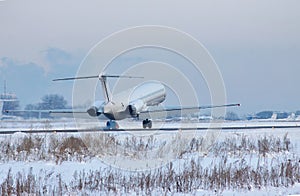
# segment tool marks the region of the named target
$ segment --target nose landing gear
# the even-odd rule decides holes
[[[152,121],[148,119],[144,120],[143,120],[142,124],[144,129],[148,127],[150,130],[152,127]]]
[[[118,129],[119,127],[118,123],[116,121],[112,120],[108,121],[107,120],[106,127],[108,129]]]

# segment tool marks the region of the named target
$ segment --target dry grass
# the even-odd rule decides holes
[[[59,135],[55,134],[51,135],[25,136],[16,142],[12,142],[12,138],[8,138],[0,142],[0,161],[4,163],[10,161],[55,161],[58,165],[65,161],[87,161],[96,154],[102,156],[123,154],[136,158],[143,158],[143,156],[163,156],[163,153],[172,152],[176,154],[178,159],[162,167],[146,171],[134,172],[125,171],[110,167],[87,171],[76,171],[70,183],[64,182],[61,176],[42,170],[37,174],[33,174],[32,170],[19,172],[14,176],[10,169],[0,186],[0,195],[23,195],[24,193],[38,195],[62,195],[72,193],[88,194],[96,192],[110,194],[130,193],[134,192],[138,194],[149,194],[154,191],[162,193],[192,193],[199,189],[212,190],[220,193],[225,189],[238,190],[242,189],[246,190],[259,189],[269,186],[276,187],[288,187],[300,182],[300,159],[293,151],[293,147],[287,134],[282,138],[270,136],[264,136],[254,139],[243,135],[239,137],[233,136],[212,144],[205,155],[201,154],[204,138],[200,137],[187,140],[178,135],[171,140],[171,146],[162,141],[158,141],[155,137],[141,138],[135,136],[119,138],[109,134],[97,133],[80,136]],[[211,160],[207,166],[207,159]]]

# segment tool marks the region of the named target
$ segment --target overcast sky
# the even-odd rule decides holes
[[[299,75],[300,71],[300,1],[285,0],[279,1],[275,0],[219,1],[142,1],[138,0],[120,1],[55,1],[23,1],[7,0],[0,2],[0,84],[3,84],[3,79],[7,81],[9,91],[15,92],[20,99],[23,107],[27,104],[38,102],[41,97],[48,93],[54,93],[63,94],[70,103],[72,90],[72,83],[64,84],[52,84],[51,79],[58,77],[75,75],[83,58],[94,45],[111,34],[122,29],[142,25],[164,25],[178,29],[191,35],[203,44],[214,58],[221,71],[226,87],[228,102],[240,102],[242,106],[239,113],[249,113],[262,110],[268,110],[293,111],[300,110],[300,79]]]

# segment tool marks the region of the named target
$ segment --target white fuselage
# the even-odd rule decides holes
[[[89,109],[88,112],[91,116],[97,116],[103,114],[111,120],[121,120],[126,118],[135,117],[139,116],[140,112],[144,111],[149,106],[153,106],[157,105],[161,103],[165,100],[166,95],[166,91],[164,86],[162,83],[154,81],[150,81],[140,84],[134,88],[127,90],[112,96],[111,100],[105,103],[100,103],[96,104]]]

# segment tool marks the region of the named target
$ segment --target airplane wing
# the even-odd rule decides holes
[[[51,113],[54,114],[64,114],[79,113],[85,113],[86,115],[87,111],[88,110],[81,110],[83,109],[79,110],[75,110],[69,109],[71,110],[66,110],[62,109],[64,110],[51,110],[47,111],[51,114]]]
[[[233,107],[240,106],[240,104],[226,104],[224,105],[215,105],[201,106],[179,107],[179,106],[163,108],[164,109],[157,109],[141,111],[140,113],[142,114],[143,113],[160,112],[177,111],[187,110],[204,109],[220,108],[223,107]]]
[[[70,113],[87,113],[87,111],[85,110],[76,110],[68,109],[70,110],[64,109],[59,109],[57,110],[6,110],[3,112],[8,113],[23,112],[30,112],[45,113],[51,113],[49,114],[54,113],[59,114],[59,113],[63,114]]]
[[[13,113],[28,112],[36,112],[45,113],[49,113],[49,110],[5,110],[4,113]]]
[[[87,114],[87,110],[81,109],[59,109],[57,110],[50,110],[49,113],[52,117],[73,117],[73,115],[83,115],[85,116]]]

